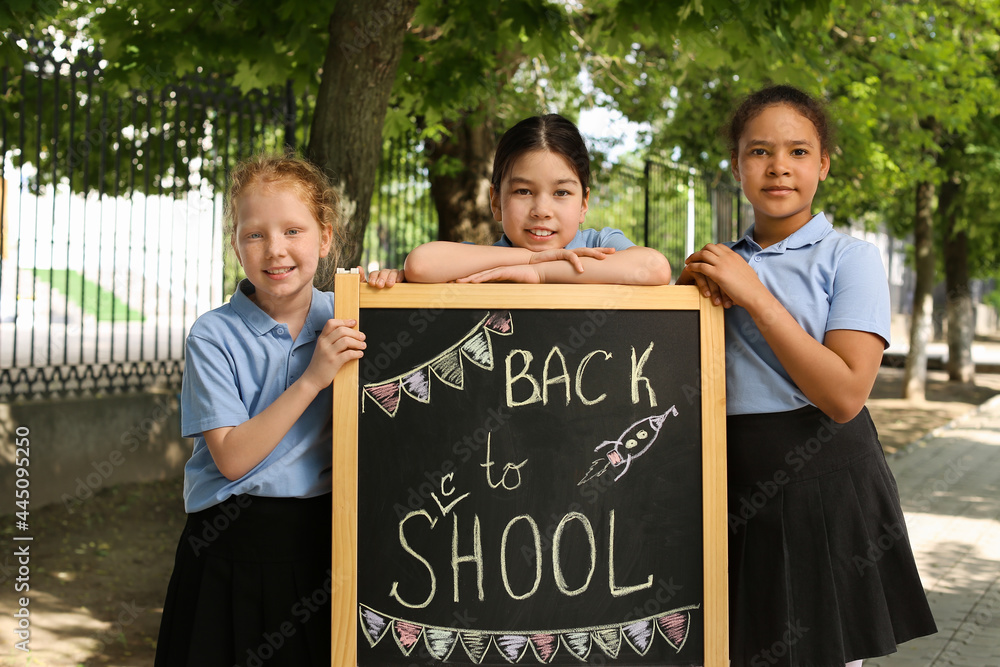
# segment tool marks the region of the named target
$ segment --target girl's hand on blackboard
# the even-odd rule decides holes
[[[734,305],[732,300],[716,282],[704,275],[695,271],[687,273],[692,277],[691,283],[681,283],[679,280],[677,284],[695,284],[703,295],[709,298],[714,305],[729,308]]]
[[[326,323],[316,342],[316,346],[310,363],[301,379],[313,385],[318,391],[330,385],[342,366],[349,361],[360,359],[366,346],[364,333],[354,328],[357,324],[356,320],[329,319]]]
[[[405,282],[404,271],[395,269],[379,269],[369,273],[366,280],[369,285],[376,288],[386,288],[391,287],[395,284]]]
[[[590,257],[598,260],[602,260],[615,252],[615,248],[582,248],[570,249],[560,248],[534,252],[529,258],[529,264],[537,264],[552,261],[566,261],[570,262],[578,273],[583,273],[584,267],[580,257]]]
[[[708,244],[701,250],[690,255],[685,261],[686,266],[677,284],[696,284],[700,292],[711,300],[713,304],[729,308],[738,302],[730,293],[731,289],[740,290],[740,284],[750,281],[760,284],[755,273],[741,257],[725,245],[719,244]],[[750,272],[750,276],[745,275],[746,270]]]

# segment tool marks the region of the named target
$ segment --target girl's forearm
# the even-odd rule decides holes
[[[583,272],[578,272],[570,263],[563,261],[545,262],[537,266],[544,283],[613,284],[644,285],[664,285],[670,282],[671,268],[667,259],[659,252],[650,248],[635,246],[624,250],[620,250],[601,259],[582,257]]]
[[[453,281],[488,269],[528,263],[532,252],[525,249],[494,246],[485,246],[442,241],[436,241],[423,244],[409,253],[404,265],[404,270],[407,281],[421,283],[437,283]]]
[[[865,405],[875,380],[882,355],[883,346],[881,338],[868,332],[845,330],[829,331],[824,342],[818,341],[805,331],[778,300],[769,291],[764,291],[746,304],[746,308],[776,356],[791,378],[810,401],[835,421],[842,423],[854,418]]]
[[[245,475],[268,456],[301,416],[316,397],[320,389],[313,386],[301,377],[291,385],[266,409],[238,426],[215,429],[204,433],[209,449],[218,468],[226,478],[234,481]]]

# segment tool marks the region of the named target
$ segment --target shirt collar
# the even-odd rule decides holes
[[[818,242],[834,230],[822,211],[814,216],[803,226],[781,241],[767,248],[780,252],[789,249],[795,249],[811,245]],[[743,238],[734,245],[745,244],[759,250],[760,246],[754,241],[753,233],[755,225],[750,226]]]
[[[255,287],[246,278],[239,283],[236,291],[230,300],[231,306],[257,336],[265,335],[281,324],[276,321],[251,300],[250,296],[255,293]],[[323,299],[318,297],[319,290],[313,287],[313,293],[309,311],[303,328],[296,342],[303,343],[316,339],[323,328],[327,320],[333,317],[332,304]]]
[[[261,336],[271,331],[278,323],[266,313],[255,303],[250,298],[256,291],[252,283],[246,279],[242,279],[230,301],[231,306],[257,336]]]
[[[316,339],[322,331],[328,320],[334,318],[333,301],[323,298],[319,290],[314,287],[309,311],[303,328],[296,340],[296,345],[301,345]]]

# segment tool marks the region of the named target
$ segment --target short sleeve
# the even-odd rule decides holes
[[[826,331],[841,329],[864,331],[876,334],[882,338],[886,348],[890,343],[890,301],[888,283],[879,251],[874,245],[866,242],[858,242],[845,250],[838,263],[831,296],[831,302]]]
[[[248,420],[249,415],[239,393],[235,367],[229,354],[218,344],[208,339],[190,334],[186,342],[185,365],[182,382],[181,403],[182,407],[181,424],[183,437],[195,437],[207,430],[227,426],[236,426]]]
[[[596,243],[593,247],[610,247],[619,250],[625,250],[636,245],[625,236],[623,232],[617,229],[605,227],[598,232]]]

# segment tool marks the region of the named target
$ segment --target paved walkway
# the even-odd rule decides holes
[[[896,477],[916,559],[939,630],[938,634],[906,643],[895,655],[864,661],[864,667],[1000,667],[1000,395],[969,414],[933,432],[888,461]]]

